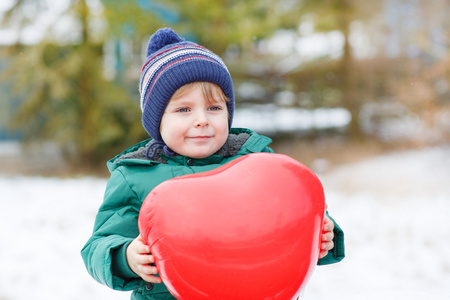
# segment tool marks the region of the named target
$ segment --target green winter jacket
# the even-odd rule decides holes
[[[103,203],[99,209],[94,226],[93,234],[84,247],[81,252],[84,262],[89,273],[99,282],[117,290],[134,290],[130,299],[175,299],[168,291],[164,284],[152,284],[144,281],[133,272],[129,267],[126,260],[126,247],[139,235],[138,224],[138,218],[141,205],[146,197],[152,189],[162,182],[178,176],[212,170],[243,155],[259,152],[274,152],[267,146],[272,142],[269,138],[257,134],[251,130],[232,128],[226,145],[215,154],[205,159],[194,159],[182,156],[167,157],[160,151],[155,160],[150,160],[145,156],[146,148],[150,140],[144,141],[128,149],[108,162],[108,167],[111,173],[106,189]],[[343,236],[342,230],[335,223],[335,248],[324,258],[320,260],[318,264],[327,264],[340,261],[344,257]]]

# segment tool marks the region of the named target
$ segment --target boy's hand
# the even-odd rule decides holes
[[[126,253],[127,260],[128,264],[132,271],[142,278],[144,280],[148,282],[155,283],[162,283],[161,278],[150,274],[157,274],[158,272],[157,268],[153,265],[149,265],[154,263],[154,258],[150,251],[150,247],[144,243],[144,241],[140,235],[131,242],[127,248]]]
[[[323,225],[322,238],[319,256],[319,260],[327,255],[329,250],[333,249],[334,245],[333,241],[332,241],[334,237],[334,231],[333,233],[334,228],[334,224],[331,220],[331,219],[326,216],[324,218]]]

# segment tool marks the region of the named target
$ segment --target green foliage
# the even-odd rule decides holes
[[[91,26],[91,22],[95,17],[87,0],[71,0],[65,14],[74,17],[80,26],[74,29],[79,37],[77,41],[63,45],[52,39],[50,30],[42,42],[35,45],[16,45],[10,49],[10,63],[2,78],[9,82],[13,93],[23,99],[12,124],[15,128],[19,128],[28,140],[52,140],[59,143],[70,155],[73,162],[88,165],[97,162],[103,163],[105,158],[124,146],[134,142],[145,135],[140,122],[140,111],[138,107],[137,82],[128,87],[129,80],[123,73],[113,81],[106,80],[103,75],[103,50],[105,41],[110,37],[131,41],[134,45],[138,45],[147,39],[157,29],[166,26],[173,26],[181,35],[188,34],[199,42],[218,53],[222,53],[229,44],[237,44],[243,47],[249,46],[256,39],[267,37],[280,27],[294,27],[298,24],[297,5],[295,1],[285,0],[207,1],[203,0],[181,1],[176,0],[164,1],[124,1],[102,0],[103,7],[102,18],[107,23],[106,30],[98,32]],[[35,17],[46,9],[45,1],[19,0],[3,15],[3,25],[16,24],[21,28],[36,21]],[[161,11],[173,11],[178,19],[176,24],[163,24]],[[35,14],[27,14],[28,10],[34,10]]]
[[[365,21],[369,19],[384,6],[382,1],[371,1],[345,0],[302,0],[302,13],[313,17],[316,31],[321,31],[325,32],[335,30],[339,30],[343,32],[348,31],[348,27],[352,21]]]
[[[121,145],[125,142],[132,142],[142,131],[127,132],[139,117],[139,109],[124,87],[103,78],[101,58],[99,46],[86,45],[68,46],[60,46],[48,43],[41,43],[35,46],[25,47],[17,57],[13,60],[5,77],[11,82],[13,91],[16,95],[20,95],[24,100],[19,109],[12,125],[16,128],[20,128],[26,138],[36,140],[52,140],[71,151],[73,161],[90,164],[105,158],[105,155],[111,155],[116,146]]]
[[[281,0],[243,0],[239,1],[227,0],[216,1],[200,0],[182,1],[184,0],[166,0],[161,2],[180,13],[180,22],[173,27],[179,32],[193,34],[198,38],[198,42],[207,47],[220,54],[224,52],[228,45],[235,44],[247,49],[255,39],[260,39],[268,37],[274,33],[277,29],[284,28],[293,28],[297,26],[299,21],[299,5],[297,1]]]
[[[35,45],[16,45],[9,48],[10,63],[1,78],[10,84],[11,92],[22,101],[11,125],[21,131],[27,140],[50,140],[59,143],[73,164],[83,167],[94,167],[99,164],[104,165],[105,159],[144,135],[143,126],[137,126],[140,122],[140,110],[138,106],[139,101],[136,93],[129,92],[127,87],[119,81],[107,81],[103,75],[103,42],[94,42],[88,24],[90,13],[85,1],[73,1],[69,11],[81,21],[81,39],[77,44],[61,45],[51,41],[47,38]],[[21,1],[13,9],[20,10],[26,1]]]
[[[139,62],[129,65],[113,81],[104,78],[104,45],[110,38],[127,41],[139,50],[152,33],[161,27],[170,26],[183,36],[188,36],[221,55],[231,44],[251,54],[256,41],[269,37],[278,29],[296,29],[304,14],[313,14],[317,29],[329,30],[340,29],[346,34],[358,2],[354,0],[313,0],[217,0],[154,0],[150,1],[100,0],[104,8],[95,15],[87,0],[69,0],[70,4],[65,14],[74,18],[78,23],[72,30],[77,33],[78,40],[64,43],[52,40],[51,32],[37,45],[11,45],[8,69],[2,75],[2,80],[8,82],[11,90],[22,102],[14,118],[14,126],[21,129],[27,139],[52,140],[59,143],[77,165],[104,164],[104,160],[123,148],[147,136],[141,125],[141,113],[138,106],[137,79],[140,71]],[[17,0],[12,8],[3,15],[2,24],[24,26],[33,23],[40,12],[45,11],[45,0]],[[306,73],[298,75],[315,91],[328,85],[328,81],[311,82]],[[343,78],[350,76],[336,68],[332,70],[340,80],[339,84],[347,84]],[[330,99],[339,99],[348,97],[344,90],[342,98],[336,89],[326,95]],[[167,24],[163,15],[171,11],[176,17],[176,23]],[[91,24],[96,17],[107,25],[101,31]],[[291,77],[295,80],[288,83],[294,86],[301,86],[303,82],[295,81],[296,76]],[[268,58],[257,57],[256,61],[263,64]],[[270,79],[271,74],[265,74],[263,80]],[[280,82],[279,78],[274,78],[275,86]]]
[[[104,7],[103,15],[107,21],[109,34],[119,38],[123,38],[137,40],[144,40],[159,28],[165,26],[159,18],[157,14],[153,11],[144,9],[138,5],[137,1],[111,0],[102,0]]]

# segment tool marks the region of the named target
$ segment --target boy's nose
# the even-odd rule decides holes
[[[208,119],[205,113],[197,113],[193,123],[194,128],[195,127],[201,127],[208,126],[209,124]]]
[[[194,121],[194,127],[201,127],[208,126],[209,124],[207,120],[206,119],[204,120],[198,120]]]

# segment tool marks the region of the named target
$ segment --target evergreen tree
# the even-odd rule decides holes
[[[77,39],[63,44],[52,39],[51,32],[48,32],[44,39],[36,44],[23,46],[19,41],[8,49],[10,63],[1,77],[10,83],[13,93],[20,96],[22,100],[12,125],[20,129],[27,141],[32,140],[50,140],[58,143],[74,166],[95,167],[100,164],[104,165],[105,159],[127,144],[135,142],[139,137],[144,135],[140,125],[140,115],[137,95],[130,92],[123,82],[106,80],[103,73],[103,48],[108,32],[99,32],[92,28],[93,13],[86,0],[72,0],[64,15],[70,15],[75,20],[73,29],[76,33]],[[6,13],[3,20],[5,24],[16,22],[20,19],[21,26],[33,23],[33,19],[22,12],[25,7],[34,7],[37,15],[46,9],[42,1],[38,2],[22,0],[17,2]]]

